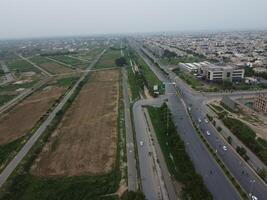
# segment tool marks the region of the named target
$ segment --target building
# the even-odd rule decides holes
[[[239,67],[227,65],[215,65],[206,61],[201,63],[200,64],[200,65],[198,73],[201,75],[208,81],[216,82],[227,81],[233,82],[234,81],[239,81],[243,79],[244,77],[244,69]]]
[[[256,99],[255,100],[253,104],[254,109],[255,109],[260,112],[267,113],[267,96],[266,92],[264,95],[264,93],[260,93]]]
[[[196,63],[180,63],[179,66],[188,71],[192,73],[196,73],[201,76],[208,81],[216,82],[227,81],[231,81],[229,82],[235,81],[239,81],[243,79],[244,77],[244,69],[236,66],[224,65],[218,65],[212,64],[206,61],[202,62]]]

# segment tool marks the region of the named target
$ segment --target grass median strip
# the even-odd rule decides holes
[[[170,173],[176,180],[182,184],[182,195],[181,195],[183,199],[192,199],[207,200],[212,199],[212,196],[204,184],[201,176],[196,173],[194,166],[190,158],[186,152],[184,143],[177,133],[176,128],[174,124],[169,110],[165,102],[160,108],[148,107],[148,111],[158,139],[160,145],[167,165]]]

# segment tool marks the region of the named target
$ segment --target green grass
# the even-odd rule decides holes
[[[72,84],[78,80],[78,77],[65,77],[67,78],[62,78],[57,80],[57,85],[61,87],[68,87],[72,85]]]
[[[29,88],[31,87],[39,81],[35,80],[34,81],[26,83],[20,84],[11,84],[4,86],[0,86],[0,92],[6,91],[10,91],[14,92],[16,90],[20,88]]]
[[[263,140],[265,139],[258,138],[257,139],[256,134],[252,129],[242,122],[240,120],[228,117],[227,117],[223,119],[223,123],[228,127],[231,132],[235,135],[252,151],[258,156],[261,161],[267,165],[267,141]]]
[[[140,55],[136,53],[136,52],[132,50],[131,52],[130,50],[130,54],[133,60],[135,61],[139,68],[141,74],[144,78],[145,84],[148,88],[148,89],[152,95],[153,93],[153,87],[154,85],[158,85],[159,87],[159,93],[162,94],[163,94],[165,90],[164,86],[160,80],[157,77],[154,73],[149,67],[146,63],[140,56]]]
[[[170,112],[166,104],[163,104],[160,108],[148,107],[149,114],[151,118],[153,126],[156,132],[157,137],[167,165],[170,173],[178,182],[182,183],[182,195],[183,199],[190,199],[207,200],[212,199],[212,196],[204,184],[201,175],[197,174],[193,164],[191,160],[186,151],[184,143],[177,133],[176,128],[172,120]],[[166,127],[168,122],[168,128]]]
[[[163,58],[159,61],[162,61],[160,62],[166,65],[170,64],[173,65],[178,65],[180,62],[185,63],[190,63],[199,62],[203,60],[204,59],[201,59],[198,57],[192,55],[189,55],[180,57],[167,58]]]
[[[199,80],[195,77],[194,76],[194,75],[186,73],[187,72],[184,72],[178,68],[174,70],[173,70],[176,75],[177,75],[182,79],[189,85],[194,89],[199,90],[201,90],[202,87],[204,87],[204,85],[201,80]]]
[[[139,95],[142,91],[142,85],[140,86],[139,84],[136,76],[133,72],[131,68],[128,68],[127,71],[128,77],[128,81],[131,91],[132,96],[132,100],[135,100],[139,98],[141,96]]]
[[[116,59],[121,57],[121,55],[120,50],[113,50],[109,48],[100,59],[99,61],[95,66],[96,69],[100,69],[107,68],[117,67],[117,64],[116,66],[115,61]]]
[[[11,71],[21,72],[34,71],[40,71],[34,67],[29,63],[27,61],[21,60],[11,60],[13,61],[9,61],[7,64]]]
[[[71,97],[63,107],[56,115],[51,123],[34,146],[31,151],[26,157],[17,169],[17,173],[13,175],[13,179],[9,180],[9,184],[5,185],[5,189],[1,189],[0,199],[3,200],[71,200],[103,200],[118,200],[117,196],[111,196],[103,197],[106,195],[116,192],[121,177],[119,168],[120,166],[120,147],[117,148],[117,156],[116,163],[113,170],[106,174],[95,176],[89,176],[61,177],[37,177],[30,174],[30,169],[32,164],[39,154],[51,135],[62,119],[65,113],[77,96],[79,92],[88,79],[88,75],[86,80],[82,81]],[[118,121],[121,121],[120,116],[118,116]],[[120,124],[118,129],[121,129]]]
[[[56,56],[51,56],[51,58],[52,58],[59,61],[73,66],[82,65],[83,63],[84,62],[78,59],[63,55],[58,55]]]
[[[0,166],[3,166],[6,162],[11,156],[14,156],[14,153],[19,150],[25,137],[21,137],[21,138],[15,140],[9,143],[0,145]]]
[[[47,58],[40,56],[36,56],[30,59],[33,63],[34,63],[38,65],[39,65],[50,62]]]
[[[6,103],[16,97],[16,95],[0,95],[0,106],[4,105]]]

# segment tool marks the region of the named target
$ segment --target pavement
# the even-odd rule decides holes
[[[225,165],[243,188],[249,194],[251,193],[259,199],[263,200],[267,199],[267,189],[266,185],[259,177],[255,172],[237,153],[234,149],[232,149],[218,133],[211,124],[207,123],[199,123],[199,127],[203,130],[203,134],[206,138],[211,146],[216,150],[217,148],[218,155]],[[191,91],[186,88],[188,88],[185,84],[180,82],[176,77],[176,79],[170,75],[170,80],[175,83],[176,87],[175,89],[181,94],[186,106],[191,108],[191,113],[195,122],[198,123],[199,117],[203,118],[206,114],[203,102],[208,98],[216,97],[220,97],[225,94],[209,94],[201,95],[201,93]],[[250,95],[259,92],[257,91],[244,91],[234,93],[236,92],[231,93],[232,96],[246,95]],[[223,151],[222,148],[223,145],[228,146],[227,151]],[[155,66],[154,66],[159,73],[163,73]],[[209,137],[206,133],[208,130],[211,134]],[[199,164],[195,164],[196,168],[200,167]],[[223,193],[222,191],[218,191],[218,195]],[[204,155],[200,155],[201,158]],[[227,199],[232,199],[230,198],[224,198]],[[224,187],[222,185],[221,189]]]
[[[86,76],[89,72],[89,71],[87,73],[83,74],[83,75],[76,83],[72,88],[64,97],[62,100],[54,109],[48,116],[40,126],[33,134],[30,138],[22,148],[13,159],[9,163],[0,174],[0,187],[4,186],[3,185],[22,160],[25,156],[30,150],[39,138],[44,132],[49,124],[51,123],[55,116],[58,111],[62,109],[62,108],[74,92],[78,86],[80,82],[82,82]],[[105,50],[88,66],[89,70],[93,67],[103,54],[104,54]]]

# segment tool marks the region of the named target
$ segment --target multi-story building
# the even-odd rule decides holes
[[[256,99],[254,100],[253,107],[258,111],[265,113],[267,113],[267,96],[266,92],[264,95],[264,93],[260,93]]]
[[[235,81],[239,81],[243,79],[244,77],[244,69],[236,66],[224,65],[218,65],[212,64],[206,61],[205,62],[193,63],[180,63],[180,66],[187,70],[191,72],[196,72],[197,70],[197,74],[201,76],[207,80],[208,81],[216,82],[227,81],[231,81],[229,82]]]

